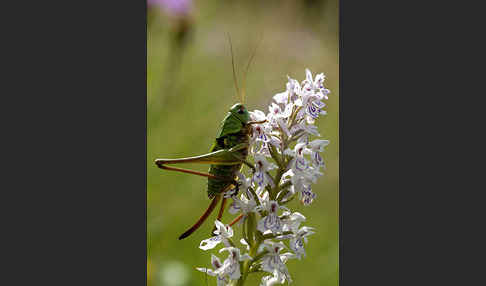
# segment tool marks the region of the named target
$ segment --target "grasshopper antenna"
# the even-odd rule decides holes
[[[258,47],[261,43],[263,39],[263,36],[261,36],[259,41],[258,42],[258,43],[254,48],[248,62],[244,73],[242,90],[242,94],[241,98],[243,105],[245,100],[246,94],[246,84],[247,74],[249,70],[249,68],[256,53],[256,51]]]
[[[232,45],[231,38],[229,34],[229,33],[227,34],[230,46],[231,55],[232,65],[233,77],[237,94],[237,97],[238,95],[241,99],[241,95],[239,90],[237,78],[235,68],[234,58]]]

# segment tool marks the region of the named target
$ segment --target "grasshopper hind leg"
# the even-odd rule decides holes
[[[178,239],[181,240],[187,237],[197,230],[209,216],[212,212],[218,203],[221,197],[221,195],[216,195],[213,199],[208,207],[204,213],[194,225],[181,235],[180,235]]]
[[[189,236],[190,235],[199,228],[214,210],[218,203],[221,198],[223,198],[221,204],[220,209],[218,213],[217,220],[221,220],[221,218],[222,218],[227,201],[227,196],[225,196],[225,195],[227,191],[233,185],[230,185],[224,189],[224,191],[214,196],[210,204],[206,210],[196,223],[194,225],[181,235],[179,236],[179,240],[181,240]],[[239,184],[235,182],[234,184],[236,190],[238,190]],[[215,229],[216,231],[216,227],[215,226],[211,232],[211,235],[213,235]]]
[[[218,213],[217,220],[221,221],[226,205],[228,197],[229,198],[235,196],[237,196],[239,192],[240,183],[236,183],[233,188],[223,194],[223,199],[221,203],[220,209]],[[211,235],[215,235],[213,234],[216,229],[216,226],[214,226],[211,232]]]

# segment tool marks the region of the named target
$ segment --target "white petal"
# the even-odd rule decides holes
[[[212,237],[201,241],[199,248],[203,250],[205,250],[212,249],[222,241],[222,237],[220,236],[214,236]]]
[[[303,125],[303,129],[308,133],[312,134],[319,137],[321,136],[318,131],[316,126],[312,125]]]
[[[267,255],[262,258],[261,266],[262,264],[262,270],[270,273],[274,273],[273,272],[276,268],[277,270],[276,265],[273,260],[275,256],[271,255]]]
[[[258,220],[257,230],[258,230],[263,233],[266,231],[265,227],[265,223],[263,219],[262,218],[259,222]]]
[[[225,251],[226,251],[230,252],[234,250],[238,250],[239,252],[239,249],[231,246],[229,247],[225,247],[219,250],[219,253],[221,253]]]
[[[215,220],[215,224],[217,231],[225,230],[225,227],[223,223],[218,220]],[[220,231],[219,233],[221,233]]]
[[[306,117],[306,122],[309,124],[314,124],[315,123],[315,119],[313,117],[309,116]]]
[[[278,93],[273,96],[274,101],[280,104],[286,104],[288,100],[288,91],[283,91],[285,92]]]
[[[252,119],[253,120],[258,121],[262,121],[266,119],[266,117],[265,113],[259,110],[254,110],[253,112],[249,112]]]
[[[315,78],[314,82],[316,83],[320,83],[322,84],[325,79],[325,75],[322,73],[320,73],[316,75]],[[318,88],[320,88],[319,86]]]
[[[284,276],[280,275],[281,274],[277,271],[274,271],[274,272],[273,276],[266,276],[262,278],[260,286],[271,286],[275,285],[282,284],[286,281],[285,280]]]
[[[211,276],[216,276],[217,274],[211,269],[197,267],[196,270],[200,271],[207,274]]]
[[[283,263],[285,263],[289,260],[287,259],[295,259],[298,257],[295,254],[288,252],[287,253],[281,254],[280,257]]]
[[[311,71],[307,68],[305,70],[306,76],[306,80],[310,83],[314,82],[313,81],[312,75]]]
[[[291,219],[294,221],[302,222],[306,220],[306,217],[300,213],[298,212],[294,212],[293,214],[292,212]]]
[[[285,107],[285,108],[282,114],[283,117],[286,118],[290,117],[290,116],[292,113],[293,108],[293,104],[287,104]]]
[[[281,113],[281,109],[280,106],[274,103],[272,103],[269,107],[269,111],[270,115],[276,115],[280,113]]]
[[[314,150],[321,152],[325,151],[324,150],[324,147],[328,145],[329,144],[329,140],[325,140],[317,139],[310,142],[309,143],[309,147]]]
[[[249,245],[244,238],[242,238],[241,240],[240,238],[240,243],[244,245],[245,245],[247,251],[248,250],[250,249],[250,247]]]

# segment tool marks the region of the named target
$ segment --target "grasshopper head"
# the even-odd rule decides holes
[[[237,103],[231,107],[230,112],[236,117],[244,124],[246,124],[251,120],[250,115],[248,111],[244,105],[240,103]]]

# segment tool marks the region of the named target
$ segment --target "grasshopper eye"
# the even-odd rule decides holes
[[[238,111],[239,114],[243,114],[244,113],[244,109],[242,106]]]

